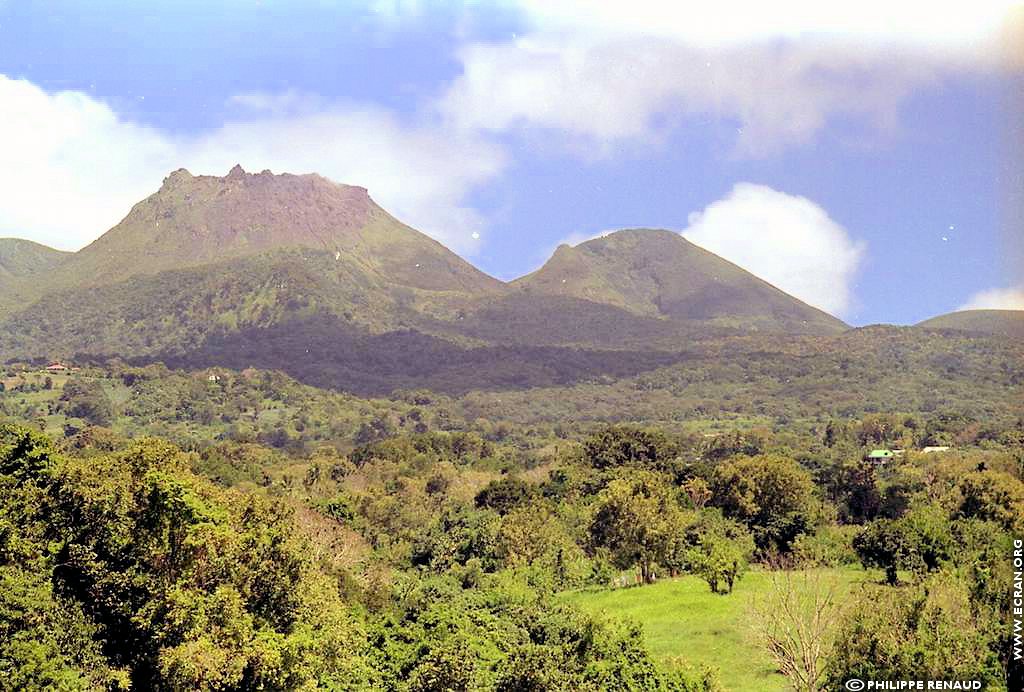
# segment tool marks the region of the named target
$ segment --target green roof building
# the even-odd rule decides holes
[[[872,450],[863,458],[867,461],[878,463],[886,462],[896,457],[896,453],[894,451],[885,449],[875,449],[877,450]]]

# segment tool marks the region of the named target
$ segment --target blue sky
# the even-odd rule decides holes
[[[69,250],[83,246],[115,223],[174,167],[221,176],[236,161],[251,170],[319,172],[341,182],[364,185],[382,205],[498,277],[511,278],[536,268],[556,246],[622,227],[668,227],[854,324],[911,322],[967,305],[1024,308],[1024,162],[1021,127],[1022,58],[1013,48],[1020,3],[976,3],[966,15],[933,16],[925,2],[896,9],[868,2],[836,12],[809,12],[800,2],[775,4],[771,16],[726,1],[677,11],[660,2],[598,3],[583,11],[566,2],[555,13],[542,3],[470,4],[235,1],[225,2],[89,3],[0,0],[0,183],[9,194],[0,201],[0,236],[24,236]]]

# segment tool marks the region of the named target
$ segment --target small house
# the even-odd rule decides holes
[[[68,366],[58,361],[54,361],[48,365],[45,369],[47,372],[60,373],[66,372],[70,370]]]
[[[895,451],[886,449],[876,449],[871,451],[864,456],[864,461],[873,464],[886,464],[897,456]]]
[[[950,446],[925,446],[921,451],[926,454],[932,453],[945,452],[950,450]]]

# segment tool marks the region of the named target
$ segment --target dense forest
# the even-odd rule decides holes
[[[545,389],[446,394],[413,388],[374,400],[304,385],[279,371],[217,369],[186,371],[112,361],[69,372],[44,372],[29,364],[9,364],[2,380],[0,450],[0,684],[3,689],[90,689],[699,690],[740,689],[718,662],[694,654],[681,634],[670,657],[652,654],[643,622],[584,607],[589,595],[650,590],[695,578],[721,603],[742,602],[750,627],[736,648],[771,663],[772,676],[798,689],[833,690],[847,679],[925,677],[982,681],[988,690],[1018,690],[1021,672],[1010,659],[1009,601],[1012,591],[1012,539],[1024,530],[1024,421],[1013,397],[1021,376],[1013,343],[964,338],[956,364],[929,354],[929,339],[911,341],[906,331],[867,330],[846,337],[892,355],[874,369],[841,353],[691,362],[628,378]],[[864,383],[829,406],[814,401],[835,383],[807,386],[827,361],[840,381]],[[939,371],[949,373],[944,393],[926,382]],[[763,575],[771,581],[753,597],[743,589]],[[908,353],[931,370],[899,368]],[[875,448],[894,454],[871,461]]]

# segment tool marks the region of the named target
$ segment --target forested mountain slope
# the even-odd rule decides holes
[[[171,173],[158,191],[135,206],[123,221],[78,253],[69,255],[39,248],[36,259],[12,262],[23,292],[10,291],[0,326],[0,359],[62,359],[84,361],[113,357],[141,363],[160,360],[184,368],[215,366],[282,369],[305,381],[353,391],[381,393],[397,386],[427,384],[454,391],[564,384],[596,377],[629,376],[676,361],[696,342],[742,334],[828,335],[842,332],[847,325],[668,231],[625,230],[571,248],[563,245],[539,271],[509,284],[491,278],[427,236],[400,223],[373,202],[365,189],[334,183],[316,175],[249,174],[236,166],[226,177],[194,176],[182,169]]]

